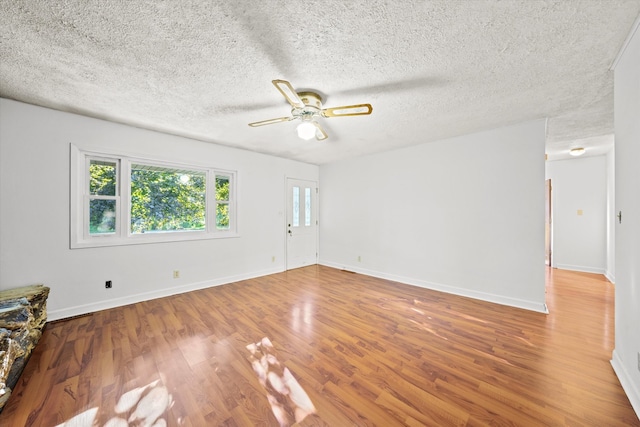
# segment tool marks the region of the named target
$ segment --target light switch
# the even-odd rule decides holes
[[[583,214],[583,210],[582,209],[578,209],[577,211],[577,215],[580,216],[584,215]]]

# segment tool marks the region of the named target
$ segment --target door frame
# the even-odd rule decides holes
[[[553,188],[551,179],[546,179],[545,182],[545,264],[549,267],[553,267],[553,214],[552,216],[553,211],[552,194]]]

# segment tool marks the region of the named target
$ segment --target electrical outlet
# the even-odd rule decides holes
[[[358,262],[361,262],[361,256],[358,256],[357,259]]]
[[[272,263],[275,262],[276,258],[275,256],[272,256]]]
[[[112,287],[112,282],[113,281],[109,280],[105,282],[105,288],[107,289],[111,289]]]
[[[176,279],[180,278],[180,274],[179,270],[174,270],[173,273],[173,278]]]

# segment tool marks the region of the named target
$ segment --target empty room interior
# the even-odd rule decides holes
[[[0,425],[5,426],[640,426],[640,0],[316,1],[147,1],[15,0],[0,3]]]

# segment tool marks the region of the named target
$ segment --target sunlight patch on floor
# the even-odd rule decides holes
[[[167,427],[167,422],[162,416],[173,404],[173,399],[167,388],[159,384],[161,380],[156,380],[144,386],[135,388],[123,394],[118,401],[113,409],[114,414],[104,425],[104,427],[125,427],[134,426]],[[55,427],[92,427],[96,426],[96,417],[100,408],[94,407],[78,415]]]
[[[290,426],[295,423],[299,423],[307,416],[316,412],[315,407],[304,390],[288,369],[279,362],[275,354],[275,350],[269,338],[265,337],[259,342],[250,344],[246,346],[250,353],[249,360],[261,384],[267,392],[267,397],[273,412],[281,427]]]

